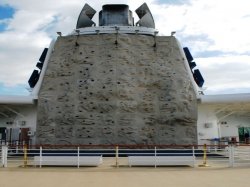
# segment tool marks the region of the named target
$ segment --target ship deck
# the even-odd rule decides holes
[[[0,168],[0,179],[2,187],[17,187],[22,186],[29,187],[33,186],[40,187],[50,187],[58,186],[62,187],[75,186],[82,186],[95,187],[99,186],[118,187],[137,187],[141,186],[146,187],[161,187],[165,186],[184,187],[193,187],[198,186],[209,187],[213,186],[228,187],[242,186],[241,187],[249,186],[249,184],[244,181],[250,176],[250,167],[242,167],[230,168],[226,165],[215,163],[210,163],[210,167],[162,167],[128,167],[124,158],[120,160],[119,167],[114,166],[115,158],[105,158],[104,163],[98,167],[82,167],[78,168],[74,167],[42,167],[42,168],[31,166],[25,168],[21,166],[13,165],[7,168]]]
[[[33,186],[40,187],[61,186],[59,187],[78,186],[84,186],[93,187],[97,186],[122,187],[136,187],[140,186],[147,187],[153,187],[172,186],[177,187],[182,186],[189,187],[201,186],[205,187],[218,186],[232,187],[239,186],[244,187],[250,185],[243,180],[248,178],[250,174],[250,168],[245,166],[233,168],[230,168],[226,165],[211,162],[209,163],[210,167],[173,167],[128,167],[125,158],[120,158],[119,163],[119,167],[114,166],[115,158],[109,157],[110,158],[105,158],[104,163],[98,167],[82,167],[78,168],[74,167],[42,167],[42,168],[31,166],[23,167],[22,165],[18,166],[14,163],[7,168],[0,168],[0,176],[1,186],[6,187],[15,187],[24,186],[29,187]],[[202,164],[202,158],[198,161]]]

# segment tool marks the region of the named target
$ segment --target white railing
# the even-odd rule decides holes
[[[221,166],[226,165],[230,165],[230,147],[226,146],[227,147],[223,146],[223,147],[212,145],[208,146],[206,145],[202,145],[204,146],[199,146],[199,148],[195,150],[200,150],[196,152],[196,156],[202,158],[203,162],[202,164],[199,164],[199,166],[204,166],[221,165]]]
[[[7,167],[8,159],[7,160],[8,154],[8,146],[3,145],[1,148],[1,163],[2,167]]]
[[[115,163],[111,164],[119,167],[120,161],[126,159],[127,166],[130,165],[129,160],[139,163],[138,165],[143,165],[143,162],[139,162],[141,157],[145,160],[145,165],[150,165],[155,167],[165,165],[183,165],[200,166],[218,166],[227,167],[246,166],[250,166],[250,146],[239,146],[231,145],[222,147],[216,146],[200,146],[196,145],[190,146],[165,146],[161,145],[157,146],[135,146],[137,145],[129,146],[116,146],[112,145],[108,146],[80,146],[61,148],[62,146],[53,147],[39,146],[11,146],[3,145],[0,149],[1,167],[32,166],[37,166],[41,167],[45,165],[69,165],[78,167],[89,164],[86,160],[92,163],[97,163],[96,167],[102,163],[102,159],[106,160],[109,156],[115,158]],[[191,160],[193,164],[190,164]]]
[[[0,158],[1,166],[0,167],[4,166],[3,165],[3,158],[2,160],[3,155],[2,150],[2,146],[0,146]]]
[[[233,156],[231,163],[232,168],[233,167],[238,166],[250,166],[250,146],[247,146],[246,145],[242,146],[232,147],[231,151]]]

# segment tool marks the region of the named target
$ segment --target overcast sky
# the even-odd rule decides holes
[[[28,86],[27,82],[37,62],[44,47],[48,47],[51,39],[56,38],[56,31],[60,31],[64,34],[71,32],[75,27],[78,16],[85,3],[89,4],[97,11],[101,10],[101,5],[112,3],[120,4],[121,3],[128,4],[133,12],[137,8],[144,2],[147,3],[153,15],[157,28],[161,35],[170,35],[171,31],[176,31],[176,36],[180,41],[183,47],[189,47],[197,65],[201,72],[205,80],[205,94],[244,93],[250,93],[250,1],[246,0],[149,0],[121,0],[117,1],[113,0],[93,0],[44,0],[40,1],[24,0],[0,0],[0,95],[9,94],[28,95]],[[93,19],[97,22],[97,13]],[[135,20],[138,20],[137,15],[134,13]]]

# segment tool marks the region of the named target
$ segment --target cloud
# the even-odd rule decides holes
[[[249,2],[244,0],[233,1],[221,0],[212,0],[208,1],[204,0],[147,0],[147,3],[153,15],[156,24],[156,28],[160,31],[160,35],[170,35],[171,31],[177,31],[176,36],[184,46],[189,47],[201,72],[205,78],[207,88],[207,93],[219,93],[230,92],[230,89],[247,91],[249,86],[250,78],[248,72],[250,59],[250,27]],[[64,35],[70,33],[75,27],[78,16],[84,4],[87,3],[99,12],[103,4],[108,4],[117,3],[117,0],[102,0],[104,1],[90,0],[85,1],[77,0],[46,0],[33,2],[29,0],[1,0],[0,6],[8,6],[15,10],[10,18],[0,20],[0,83],[5,86],[26,85],[29,78],[44,47],[48,47],[51,39],[56,37],[56,32],[61,31]],[[133,13],[136,22],[138,18],[134,11],[146,0],[119,0],[119,4],[128,4]],[[94,22],[98,22],[98,12],[93,18]],[[235,67],[239,73],[235,73]],[[224,73],[221,73],[222,69]],[[233,81],[231,77],[234,77]]]
[[[164,35],[168,34],[172,31],[177,31],[176,36],[180,40],[182,45],[189,47],[192,54],[197,65],[205,79],[205,86],[207,89],[205,93],[209,94],[220,93],[227,93],[246,92],[250,93],[250,55],[249,51],[250,45],[250,28],[249,24],[250,19],[248,7],[249,7],[247,2],[242,0],[235,2],[222,0],[220,1],[213,0],[209,1],[199,0],[194,0],[181,5],[174,5],[164,4],[157,8],[157,27]]]
[[[190,2],[190,0],[156,0],[155,3],[160,4],[174,5],[178,5],[189,4]]]
[[[188,3],[176,6],[176,5],[171,6],[167,4],[163,5],[157,7],[156,14],[156,18],[158,25],[159,30],[165,34],[169,33],[173,30],[177,31],[177,36],[179,37],[188,38],[189,36],[204,35],[208,36],[208,39],[214,41],[213,45],[209,45],[208,48],[210,50],[218,50],[226,52],[238,51],[239,53],[243,53],[249,50],[250,44],[250,37],[248,33],[250,32],[250,28],[247,23],[250,21],[248,5],[249,3],[241,0],[237,1],[233,1],[221,0],[220,1],[214,0],[209,1],[201,0],[193,0]],[[190,40],[183,40],[184,44]],[[195,37],[193,41],[195,42]]]
[[[6,30],[6,26],[8,25],[9,19],[3,19],[1,20],[0,21],[0,32]]]
[[[248,51],[249,47],[250,47],[249,43],[250,39],[249,37],[250,27],[246,25],[248,17],[243,19],[241,18],[249,14],[249,10],[245,7],[248,6],[240,0],[239,2],[237,1],[230,2],[223,0],[219,1],[211,0],[208,5],[203,2],[205,1],[194,1],[194,6],[191,6],[187,14],[185,15],[187,23],[184,31],[180,34],[187,35],[202,34],[206,34],[214,41],[213,45],[210,45],[208,49],[211,50],[219,50],[227,52],[238,51],[236,52],[242,53]]]
[[[25,85],[23,88],[25,91],[28,86],[27,82],[30,76],[42,51],[42,47],[43,48],[49,44],[50,38],[46,34],[42,32],[29,34],[25,33],[21,34],[17,34],[16,32],[7,32],[3,34],[0,33],[0,44],[1,42],[0,50],[0,79],[4,86],[9,88],[12,87],[14,92],[17,90],[13,87],[16,85]],[[23,91],[22,93],[28,93]],[[19,89],[20,91],[20,86]]]
[[[195,34],[186,35],[182,34],[184,35],[180,35],[179,39],[182,41],[183,45],[187,46],[191,46],[189,48],[193,51],[191,51],[193,55],[196,55],[198,53],[202,53],[202,52],[206,53],[206,52],[209,47],[209,46],[214,45],[215,41],[211,39],[210,39],[208,34],[199,34],[193,35]],[[215,50],[214,50],[212,51],[217,51]],[[223,52],[222,50],[221,52]]]
[[[235,56],[229,55],[219,57],[199,58],[196,59],[196,64],[198,61],[198,66],[205,80],[205,87],[207,87],[205,93],[209,94],[218,92],[222,93],[226,93],[230,91],[236,93],[235,89],[241,92],[246,92],[250,93],[250,56],[244,55],[239,55]]]

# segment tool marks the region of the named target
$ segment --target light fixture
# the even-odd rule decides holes
[[[176,31],[172,31],[171,34],[171,36],[174,36],[176,33]]]
[[[57,32],[58,36],[60,36],[61,38],[62,34],[61,32]]]
[[[115,26],[115,29],[118,33],[118,30],[121,29],[117,26]]]
[[[80,31],[81,30],[77,29],[74,31],[78,34],[76,35],[79,35]]]
[[[96,34],[99,35],[100,31],[101,30],[95,30]]]

